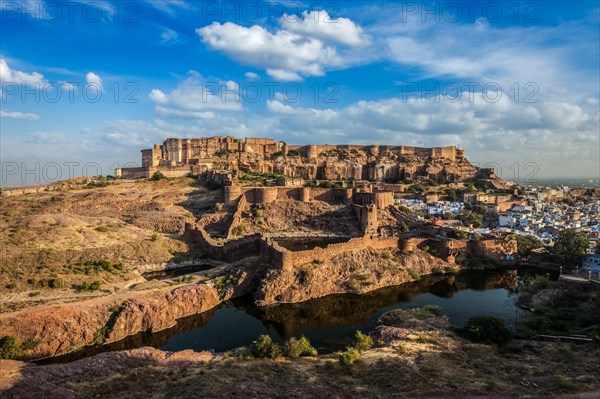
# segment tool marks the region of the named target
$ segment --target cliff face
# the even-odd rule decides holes
[[[67,353],[88,345],[114,342],[134,334],[145,331],[155,332],[174,326],[178,318],[207,311],[227,299],[248,293],[254,276],[245,270],[231,276],[233,283],[230,289],[219,289],[210,284],[194,284],[165,291],[131,294],[127,298],[118,296],[98,299],[76,304],[68,304],[36,309],[0,316],[0,337],[9,336],[16,336],[23,342],[36,342],[35,348],[26,353],[28,358],[40,358]]]
[[[259,305],[267,305],[282,302],[299,302],[336,293],[362,293],[388,286],[396,285],[416,280],[422,275],[446,271],[457,266],[451,265],[420,250],[406,252],[366,249],[343,252],[340,256],[325,262],[317,264],[311,263],[299,265],[290,271],[278,270],[271,270],[263,280],[255,293],[255,299]]]

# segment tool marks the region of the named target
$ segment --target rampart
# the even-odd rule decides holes
[[[347,251],[367,248],[378,249],[393,249],[398,248],[398,238],[383,238],[368,236],[350,238],[347,242],[329,244],[325,248],[317,247],[311,250],[295,251],[291,251],[281,246],[273,238],[267,238],[262,242],[261,255],[268,257],[273,265],[284,270],[292,270],[294,266],[314,262],[315,264],[329,260]]]
[[[233,215],[233,219],[228,231],[227,235],[227,239],[231,239],[234,233],[236,228],[239,226],[242,221],[242,214],[246,208],[248,204],[247,200],[245,195],[242,195],[239,200],[235,211]]]
[[[276,238],[255,234],[222,243],[217,242],[208,235],[201,226],[193,227],[186,223],[186,237],[196,242],[201,248],[206,257],[225,262],[233,262],[250,257],[258,257],[278,268],[285,270],[292,270],[295,266],[311,263],[318,264],[334,258],[344,252],[356,250],[371,249],[381,250],[386,249],[397,249],[404,251],[425,250],[449,263],[454,263],[455,259],[459,254],[485,257],[500,261],[506,261],[506,254],[515,254],[517,249],[516,241],[510,237],[497,239],[475,240],[451,239],[439,239],[424,237],[398,238],[387,238],[368,235],[351,238],[346,242],[330,244],[322,248],[318,247],[308,250],[295,251],[289,250],[278,244]]]

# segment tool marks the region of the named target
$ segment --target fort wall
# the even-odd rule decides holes
[[[234,211],[232,222],[229,228],[228,227],[227,239],[231,239],[233,235],[234,230],[241,224],[242,220],[242,213],[246,210],[248,203],[245,195],[242,195],[239,200],[237,206],[235,213]]]
[[[398,249],[402,251],[412,251],[423,248],[427,245],[432,253],[450,263],[454,263],[455,257],[460,254],[486,257],[499,261],[505,261],[505,254],[515,254],[517,249],[516,241],[510,237],[499,239],[476,240],[446,239],[435,239],[424,237],[398,238],[387,238],[370,235],[352,238],[345,242],[329,244],[323,248],[319,247],[310,250],[296,251],[289,250],[278,244],[275,238],[267,237],[257,233],[237,240],[232,240],[221,243],[215,241],[207,234],[201,226],[193,227],[188,223],[186,227],[186,238],[193,240],[198,244],[206,256],[213,259],[228,262],[233,262],[250,257],[259,257],[276,267],[288,271],[300,265],[311,263],[317,264],[330,260],[344,252],[353,250],[374,249],[378,250],[389,249]]]
[[[284,270],[291,270],[296,266],[308,263],[313,263],[324,262],[333,258],[346,251],[368,248],[379,249],[391,249],[398,248],[398,238],[382,238],[367,236],[351,238],[348,242],[328,244],[325,248],[317,247],[311,250],[299,251],[290,251],[277,244],[276,240],[269,238],[264,241],[264,248],[262,253],[270,255],[271,264]]]

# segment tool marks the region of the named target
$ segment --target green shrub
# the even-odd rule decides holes
[[[184,275],[186,276],[182,276],[175,280],[177,284],[178,283],[191,283],[194,279],[195,278],[191,275]]]
[[[347,347],[345,351],[341,353],[339,357],[339,361],[342,366],[349,366],[353,365],[356,361],[360,359],[360,353],[356,348],[352,347]]]
[[[406,214],[411,214],[413,213],[411,209],[405,206],[401,205],[398,207],[399,211],[400,211]]]
[[[254,357],[261,358],[268,358],[275,359],[282,356],[283,351],[280,345],[273,342],[271,337],[267,335],[260,335],[252,345],[252,352]]]
[[[285,345],[285,355],[292,358],[296,358],[304,356],[316,356],[318,353],[316,349],[311,345],[309,341],[305,336],[302,336],[298,339],[293,337],[288,340]]]
[[[96,291],[100,289],[101,284],[99,281],[95,281],[91,283],[91,284],[87,282],[83,282],[79,287],[80,291],[85,292],[89,292]]]
[[[235,350],[235,355],[238,359],[245,360],[249,360],[254,359],[254,355],[252,350],[253,349],[247,346],[245,346]]]
[[[20,342],[16,337],[12,336],[6,336],[0,340],[0,358],[5,359],[11,359],[16,360],[21,359],[23,355],[23,351],[22,346]]]
[[[427,305],[422,308],[425,312],[437,317],[439,317],[443,315],[444,314],[441,308],[442,307],[440,307],[436,305]]]
[[[495,316],[474,316],[467,321],[466,325],[462,330],[462,335],[468,339],[475,342],[492,343],[502,345],[510,341],[512,337],[512,333],[508,330],[503,319]]]
[[[97,346],[101,345],[106,341],[108,333],[108,329],[105,325],[105,327],[99,328],[94,334],[93,340],[93,344]]]
[[[58,289],[67,287],[67,283],[64,279],[60,278],[53,278],[48,281],[48,286],[51,288]]]
[[[159,171],[156,171],[149,180],[152,181],[158,181],[162,180],[167,179],[165,175]]]
[[[359,330],[358,329],[355,333],[355,342],[354,346],[358,351],[363,352],[361,351],[367,350],[373,347],[373,341],[369,335],[365,334]]]
[[[407,270],[409,274],[415,281],[419,281],[421,278],[421,276],[419,272],[415,270],[411,269],[409,269]]]
[[[152,242],[156,242],[160,237],[157,233],[153,233],[150,237],[149,240]]]

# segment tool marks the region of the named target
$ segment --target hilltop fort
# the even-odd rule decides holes
[[[217,136],[197,138],[170,138],[150,149],[142,150],[141,167],[120,168],[115,171],[115,175],[126,179],[150,177],[158,171],[168,177],[178,177],[189,173],[198,174],[213,170],[222,170],[261,173],[281,174],[290,177],[311,180],[362,180],[382,182],[396,182],[404,180],[418,181],[431,179],[458,182],[476,178],[483,179],[496,179],[492,168],[479,168],[470,163],[465,156],[464,151],[454,146],[425,148],[408,146],[380,145],[289,145],[285,142],[267,138],[250,138],[240,139],[228,136]]]

